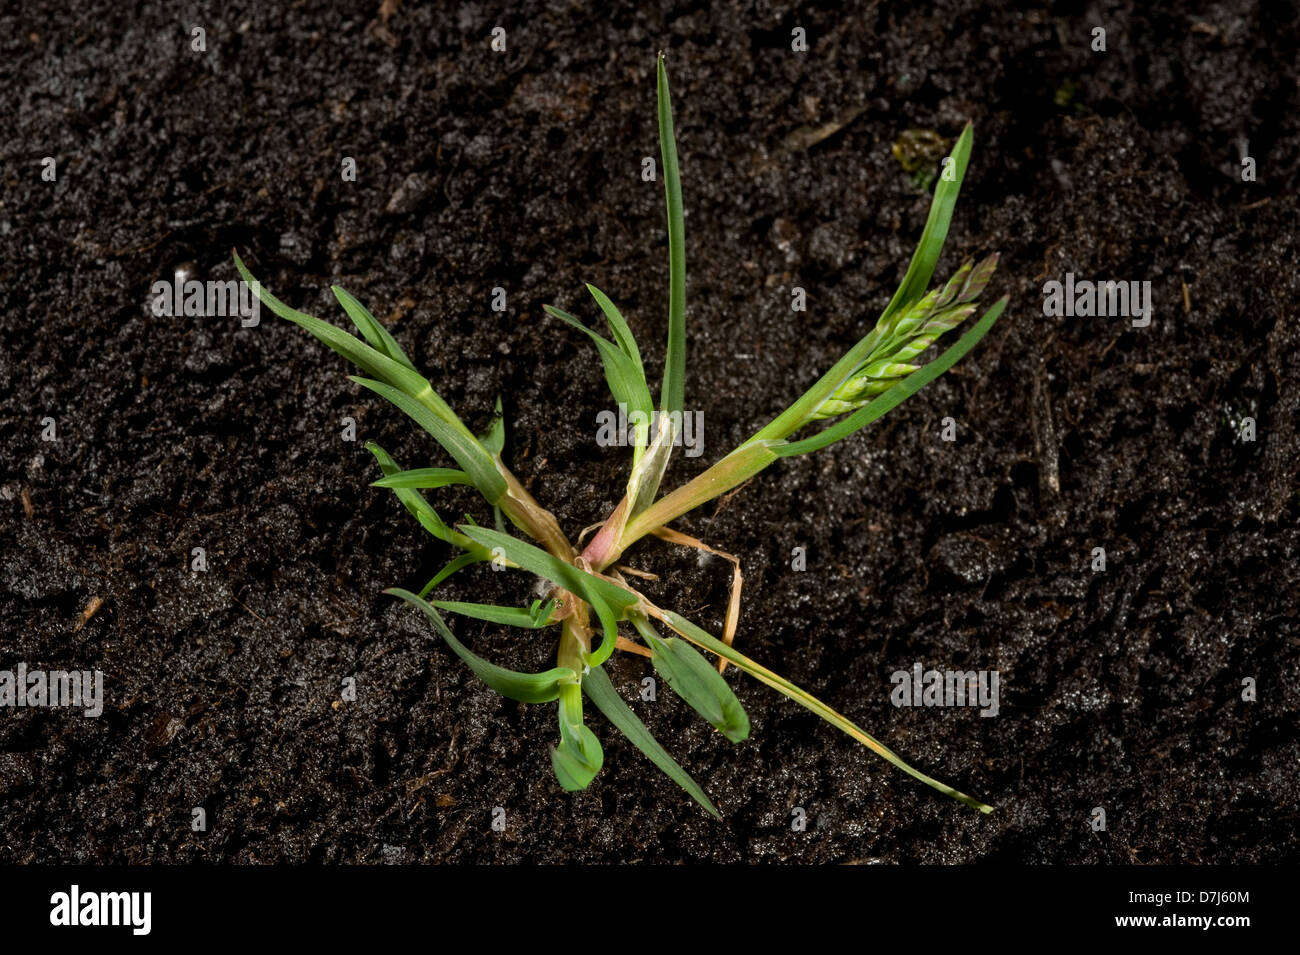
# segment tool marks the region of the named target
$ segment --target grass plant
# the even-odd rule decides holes
[[[488,686],[509,699],[556,706],[558,738],[550,753],[555,776],[566,790],[585,789],[603,766],[603,750],[584,713],[585,699],[708,812],[719,813],[701,787],[664,749],[615,690],[604,667],[616,647],[648,657],[662,680],[727,740],[739,743],[749,735],[749,719],[722,671],[728,663],[805,707],[920,782],[984,813],[992,807],[918,771],[851,720],[732,646],[740,607],[739,562],[723,635],[717,638],[672,609],[659,607],[629,583],[619,561],[628,549],[650,535],[720,553],[668,525],[784,458],[810,453],[853,435],[905,401],[967,354],[998,319],[1008,299],[997,300],[960,338],[931,360],[923,360],[934,342],[972,317],[998,262],[996,255],[962,266],[945,282],[930,288],[969,159],[973,132],[967,124],[939,175],[926,225],[902,282],[872,330],[775,419],[695,478],[668,494],[659,493],[684,411],[686,350],[686,276],[683,202],[667,75],[661,54],[657,69],[658,121],[669,239],[668,331],[664,373],[655,405],[634,334],[613,301],[595,286],[587,286],[610,331],[607,339],[567,312],[547,305],[547,313],[589,335],[596,346],[611,394],[628,409],[633,431],[631,468],[622,499],[584,547],[570,541],[554,516],[525,489],[503,460],[504,422],[498,415],[488,433],[476,436],[437,393],[384,326],[358,301],[339,287],[332,290],[361,337],[285,305],[257,282],[236,252],[235,266],[267,306],[283,318],[301,326],[362,370],[352,380],[398,407],[430,435],[456,466],[403,469],[379,446],[368,444],[382,474],[375,486],[390,489],[427,532],[452,548],[456,556],[417,593],[396,587],[386,591],[421,611],[447,646]],[[478,656],[452,633],[443,611],[523,630],[544,630],[557,635],[556,666],[539,674],[512,671]],[[466,566],[491,561],[545,580],[547,597],[519,607],[430,599],[439,584]],[[423,493],[450,485],[471,485],[493,511],[496,526],[445,523]],[[700,651],[717,656],[716,667]]]

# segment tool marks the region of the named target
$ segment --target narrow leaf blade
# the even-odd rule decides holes
[[[593,285],[587,284],[587,288],[602,310],[616,342],[621,351],[629,358],[645,378],[641,356],[633,333],[617,307],[602,291]]]
[[[558,713],[561,738],[560,744],[551,751],[552,763],[557,779],[565,790],[574,791],[585,789],[603,766],[603,750],[594,733],[583,723],[582,708],[582,693],[579,685],[565,685],[560,689]]]
[[[418,519],[435,537],[450,542],[452,532],[423,497],[415,491],[407,488],[393,487],[396,495],[410,513]],[[366,447],[376,459],[386,477],[395,475],[401,471],[389,454],[374,442],[367,442]]]
[[[372,486],[393,489],[401,488],[422,489],[435,489],[450,485],[462,485],[473,486],[473,482],[465,472],[459,469],[439,468],[422,468],[401,471],[372,482]]]
[[[383,325],[361,303],[340,286],[331,286],[331,290],[355,325],[369,344],[378,351],[414,372],[415,368],[403,350]]]
[[[578,732],[580,737],[574,741],[563,741],[551,751],[552,764],[558,783],[567,791],[581,791],[588,787],[603,766],[603,751],[596,736],[589,728],[582,726]]]
[[[408,394],[384,382],[350,375],[352,380],[385,398],[413,419],[433,437],[457,462],[486,500],[492,504],[497,504],[506,493],[506,482],[497,468],[494,459],[471,434],[457,430]]]
[[[651,634],[642,633],[653,650],[652,661],[656,670],[683,700],[732,742],[740,742],[748,737],[750,728],[748,717],[731,688],[713,666],[697,651],[685,641],[673,638],[663,640]]]
[[[643,371],[617,346],[580,322],[577,318],[566,312],[548,304],[543,310],[587,334],[596,345],[601,357],[607,383],[615,400],[627,406],[629,410],[643,414],[647,421],[653,410],[653,405]]]
[[[544,616],[540,619],[528,608],[511,607],[485,604],[435,600],[430,602],[434,607],[473,618],[500,624],[527,629],[539,629],[548,625]]]
[[[499,548],[504,555],[524,569],[583,596],[591,595],[608,604],[613,609],[620,613],[637,602],[637,597],[627,590],[609,581],[601,579],[559,559],[532,544],[498,531],[478,526],[461,525],[459,531],[490,550]]]
[[[702,789],[659,743],[617,692],[602,667],[594,667],[582,679],[581,687],[600,712],[656,766],[667,775],[712,815],[720,819],[721,815]]]
[[[287,306],[267,290],[254,278],[236,253],[234,257],[237,270],[258,296],[275,314],[304,328],[323,343],[349,360],[367,373],[414,398],[451,426],[469,434],[457,417],[433,390],[429,382],[410,367],[391,358],[336,326]]]
[[[445,580],[458,571],[468,566],[481,562],[485,562],[486,558],[474,553],[466,553],[455,558],[445,566],[421,589],[419,596],[423,598]]]
[[[968,122],[950,154],[951,162],[946,166],[954,171],[952,178],[939,177],[925,226],[904,279],[884,312],[888,315],[925,295],[944,245],[955,206],[970,156],[973,140],[973,125]]]
[[[395,596],[420,609],[433,624],[441,637],[484,683],[504,697],[526,703],[541,703],[557,699],[563,687],[572,685],[576,690],[577,676],[570,668],[559,667],[541,673],[531,674],[510,670],[496,665],[476,655],[456,639],[435,608],[418,596],[400,588],[391,588],[384,593]]]
[[[658,120],[667,212],[670,284],[668,335],[663,382],[660,397],[661,410],[681,413],[684,409],[686,300],[685,293],[686,274],[683,200],[668,81],[662,52],[657,65]]]
[[[656,611],[656,615],[670,628],[693,643],[724,658],[755,678],[767,684],[864,745],[899,769],[929,786],[983,813],[992,813],[993,808],[915,769],[865,731],[807,692],[723,643],[675,612]]]

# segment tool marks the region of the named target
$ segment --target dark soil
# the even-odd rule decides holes
[[[85,862],[736,861],[1264,862],[1298,858],[1297,563],[1298,159],[1297,10],[1287,3],[1220,3],[1162,12],[1144,3],[1058,3],[1048,12],[944,3],[932,14],[889,4],[831,13],[778,5],[462,4],[452,12],[375,3],[362,15],[311,2],[198,16],[167,5],[80,4],[1,15],[0,276],[0,667],[103,669],[108,705],[98,720],[59,710],[0,710],[0,860]],[[738,646],[835,705],[923,769],[998,806],[987,818],[915,783],[802,709],[730,670],[754,726],[750,741],[733,747],[668,693],[634,707],[725,813],[714,822],[595,715],[607,767],[584,794],[563,793],[549,767],[555,708],[509,703],[484,688],[385,587],[419,587],[450,556],[381,488],[363,442],[376,439],[406,467],[445,462],[402,414],[346,380],[345,361],[269,312],[250,330],[233,318],[155,318],[149,288],[187,263],[199,279],[233,279],[232,246],[278,296],[344,326],[328,284],[343,284],[384,320],[449,402],[479,429],[505,394],[510,464],[571,535],[604,517],[619,497],[628,455],[596,446],[594,414],[610,404],[590,343],[542,315],[546,301],[597,318],[583,281],[607,290],[630,318],[657,379],[668,283],[662,184],[641,181],[641,157],[657,155],[653,57],[668,53],[687,208],[690,319],[687,405],[706,414],[706,454],[676,460],[666,485],[681,483],[766,422],[870,327],[906,268],[929,202],[889,149],[909,127],[954,136],[973,119],[977,144],[939,274],[989,250],[1003,253],[991,291],[1012,301],[993,333],[955,370],[872,428],[818,455],[784,462],[679,526],[742,558],[747,583]],[[657,543],[636,547],[627,561],[662,576],[650,592],[720,630],[730,567]],[[889,674],[913,665],[1001,671],[1002,713],[891,706]],[[1066,276],[1152,282],[1153,320],[1043,317],[1043,283]],[[524,670],[547,667],[553,638],[457,620],[456,632],[489,658]],[[444,596],[519,605],[533,597],[529,579],[477,567],[449,581]],[[609,669],[629,700],[650,667],[623,655]],[[489,516],[459,487],[439,494],[443,516]],[[803,132],[862,110],[844,129],[810,146]],[[1242,151],[1258,162],[1258,181],[1240,180]],[[792,285],[807,289],[808,312],[790,312]],[[808,53],[790,51],[793,27],[807,29]],[[208,572],[190,572],[193,547],[206,548]],[[507,53],[488,48],[496,25],[507,29]],[[1092,27],[1107,29],[1107,52],[1090,50]],[[206,28],[207,52],[190,50],[194,25]],[[508,290],[507,312],[489,308],[495,286]],[[808,548],[807,572],[789,569],[797,546]],[[56,157],[57,182],[41,180],[44,156]],[[938,438],[946,416],[957,421],[956,443]]]

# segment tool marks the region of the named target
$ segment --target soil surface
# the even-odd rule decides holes
[[[774,3],[411,5],[389,0],[358,12],[320,3],[230,5],[204,15],[167,5],[55,4],[0,16],[0,509],[0,668],[103,670],[107,702],[99,719],[60,709],[0,709],[0,860],[92,862],[1266,862],[1298,857],[1298,415],[1298,12],[1286,3],[1054,4],[1050,10],[940,2],[932,13],[885,4],[828,12]],[[890,149],[911,128],[953,139],[971,119],[977,139],[939,276],[975,255],[1002,252],[991,294],[1012,297],[999,325],[955,370],[866,431],[817,455],[785,461],[678,526],[741,558],[746,582],[737,647],[811,690],[921,768],[998,807],[985,817],[920,785],[768,688],[728,671],[754,726],[750,740],[731,745],[667,691],[639,700],[649,661],[620,654],[609,667],[616,686],[724,812],[712,820],[593,712],[607,765],[585,793],[563,793],[550,769],[555,707],[514,704],[488,691],[386,587],[418,588],[451,556],[382,488],[364,442],[375,439],[408,468],[448,462],[402,414],[346,379],[345,361],[267,310],[253,329],[233,317],[155,317],[150,287],[181,269],[197,280],[233,279],[232,247],[283,300],[345,327],[328,285],[337,282],[370,306],[475,430],[504,394],[510,465],[571,536],[605,517],[620,496],[628,452],[597,446],[595,414],[611,405],[591,343],[542,314],[549,301],[597,321],[584,281],[606,290],[629,317],[656,382],[666,322],[667,266],[662,183],[642,180],[642,157],[658,157],[654,73],[656,50],[668,53],[687,214],[689,320],[687,405],[705,415],[705,454],[674,459],[665,487],[675,487],[756,431],[871,327],[902,275],[927,213],[928,195]],[[730,565],[658,541],[633,548],[627,563],[660,576],[647,592],[720,631]],[[1001,711],[892,706],[890,674],[914,666],[999,671]],[[1151,282],[1152,318],[1044,316],[1043,284],[1075,278]],[[455,632],[484,656],[521,670],[551,666],[553,637],[456,619]],[[478,566],[449,580],[443,597],[520,605],[534,598],[531,580]],[[491,519],[465,487],[431,493],[445,518]]]

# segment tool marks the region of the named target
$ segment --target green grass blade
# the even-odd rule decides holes
[[[593,285],[587,284],[587,288],[602,310],[616,342],[621,351],[628,357],[644,379],[644,369],[639,349],[630,328],[617,307],[602,291]]]
[[[586,664],[592,667],[601,665],[610,657],[617,643],[617,617],[608,603],[593,590],[580,591],[580,595],[590,604],[602,626],[602,643],[587,657]]]
[[[287,306],[267,290],[253,277],[236,252],[234,258],[237,269],[256,294],[275,314],[304,328],[326,345],[372,376],[409,395],[453,428],[468,437],[473,436],[451,409],[436,393],[429,382],[411,368],[393,359],[333,325]]]
[[[740,742],[748,737],[750,728],[749,718],[731,688],[714,667],[691,644],[676,638],[663,639],[656,634],[648,621],[638,616],[633,616],[631,621],[652,651],[652,662],[656,670],[680,698],[732,742]]]
[[[551,750],[552,766],[557,780],[563,789],[571,792],[585,790],[598,773],[603,763],[603,752],[595,735],[589,728],[582,726],[576,732],[575,738],[571,740],[562,740],[560,745]]]
[[[430,602],[434,607],[461,615],[504,625],[526,629],[538,629],[550,625],[546,619],[554,608],[556,601],[549,601],[549,609],[542,613],[542,607],[523,608],[453,601],[441,601],[435,600]]]
[[[414,491],[406,488],[397,487],[393,489],[399,499],[411,514],[416,517],[438,538],[451,543],[452,532],[423,497]],[[368,442],[365,446],[377,460],[385,476],[393,476],[401,472],[395,462],[385,450],[373,442]]]
[[[656,766],[716,818],[720,819],[721,815],[698,784],[664,749],[617,692],[602,667],[594,667],[582,679],[581,688],[601,713]]]
[[[418,596],[423,598],[445,580],[458,571],[468,566],[491,560],[476,553],[467,553],[458,556],[441,569],[421,590]],[[479,549],[477,544],[475,549]]]
[[[521,568],[563,587],[592,602],[591,597],[602,601],[619,613],[636,604],[638,598],[629,591],[609,581],[601,579],[559,559],[534,545],[504,533],[479,526],[460,525],[458,529],[471,539],[490,550],[498,549]]]
[[[669,412],[682,412],[684,408],[686,295],[685,290],[686,275],[683,201],[668,81],[662,52],[658,57],[657,74],[658,121],[667,211],[670,281],[668,336],[663,382],[660,398],[660,409]]]
[[[457,430],[408,394],[384,382],[349,375],[352,380],[385,398],[413,419],[433,437],[456,461],[485,499],[492,504],[497,504],[506,493],[507,485],[496,465],[495,460],[471,434]]]
[[[973,125],[968,122],[950,154],[953,177],[950,181],[941,175],[938,180],[926,224],[904,278],[885,311],[886,316],[925,295],[944,245],[955,206],[969,161],[973,140]]]
[[[435,489],[451,485],[462,485],[473,486],[473,482],[465,472],[457,469],[441,468],[423,468],[401,471],[373,482],[371,486],[387,488]]]
[[[490,549],[498,549],[519,566],[578,595],[590,605],[601,623],[603,635],[602,644],[585,660],[588,666],[598,666],[611,655],[617,641],[617,619],[629,608],[637,603],[638,598],[627,590],[609,581],[601,579],[559,559],[535,546],[504,533],[480,527],[462,525],[458,529],[472,539]]]
[[[596,736],[582,721],[582,692],[579,685],[567,685],[560,688],[559,697],[559,720],[561,739],[560,745],[551,750],[553,768],[560,785],[568,791],[584,790],[603,766],[603,751]]]
[[[947,370],[965,355],[991,328],[1006,306],[1008,299],[1004,297],[992,306],[979,321],[957,342],[951,346],[938,358],[914,372],[895,386],[836,424],[809,438],[773,447],[773,452],[782,457],[809,453],[841,440],[876,420],[910,397]]]
[[[540,703],[555,700],[566,687],[579,692],[577,675],[569,668],[561,667],[535,674],[522,673],[497,666],[476,655],[457,640],[434,607],[418,596],[399,588],[392,588],[384,592],[395,596],[420,609],[433,624],[442,638],[484,683],[504,697],[526,703]]]
[[[942,793],[984,813],[992,812],[994,808],[916,770],[869,734],[840,714],[791,682],[767,669],[713,637],[677,613],[660,611],[655,614],[670,628],[693,643],[724,658],[757,679],[771,686],[864,745],[902,771]]]
[[[638,411],[645,417],[645,424],[638,427],[637,447],[644,447],[645,441],[642,432],[648,432],[649,418],[653,411],[653,405],[643,371],[616,345],[583,324],[575,316],[547,304],[544,309],[547,313],[586,333],[596,345],[600,353],[608,385],[615,400],[627,406],[629,412]]]
[[[391,488],[403,505],[433,536],[468,552],[466,556],[474,558],[471,562],[492,560],[491,554],[481,545],[447,526],[434,509],[417,490],[406,488]],[[394,475],[402,471],[388,453],[374,442],[368,442],[365,447],[372,453],[386,476]],[[447,572],[447,576],[461,568],[458,566]],[[430,586],[436,585],[432,580]],[[434,580],[441,583],[439,578]]]
[[[415,367],[393,337],[367,309],[347,291],[338,286],[331,286],[331,290],[362,335],[371,346],[391,359],[415,372]]]

